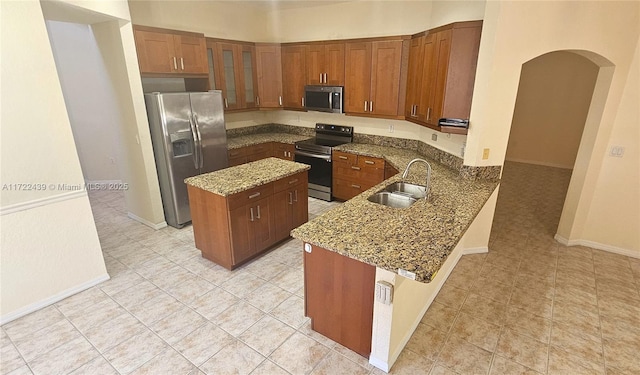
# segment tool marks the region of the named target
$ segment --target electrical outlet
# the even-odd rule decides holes
[[[394,131],[394,125],[392,124],[390,124],[388,129],[389,133],[393,133]]]
[[[436,135],[438,134],[433,133],[431,137],[432,141],[437,141],[438,136]]]
[[[485,160],[489,158],[490,150],[489,148],[484,148],[483,150],[482,159]]]

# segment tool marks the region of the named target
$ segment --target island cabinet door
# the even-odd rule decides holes
[[[253,229],[255,220],[255,209],[251,204],[234,209],[229,212],[230,219],[233,264],[235,265],[250,257],[256,253],[256,243]]]
[[[271,197],[267,197],[255,203],[252,207],[254,210],[254,221],[252,221],[256,247],[255,253],[259,252],[267,248],[277,242],[276,239],[275,224],[272,209]]]
[[[310,252],[305,250],[304,261],[305,315],[311,318],[311,328],[317,332],[368,358],[371,351],[374,294],[375,286],[375,267],[316,246],[312,246]]]

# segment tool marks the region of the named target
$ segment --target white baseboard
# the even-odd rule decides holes
[[[387,373],[389,372],[390,368],[388,363],[373,356],[370,356],[369,361],[370,364],[379,369]]]
[[[554,237],[557,241],[566,246],[583,246],[605,251],[618,254],[640,259],[640,251],[632,250],[609,245],[587,240],[569,240],[565,238],[558,234],[557,233]]]
[[[505,161],[510,162],[522,163],[527,164],[538,165],[542,166],[558,168],[565,169],[573,169],[574,165],[569,166],[565,165],[558,164],[539,161],[534,160],[514,159],[505,159]]]
[[[155,224],[134,214],[130,212],[128,212],[128,217],[139,222],[148,226],[156,230],[163,229],[161,228],[167,227],[167,224],[165,220],[160,223]]]
[[[462,255],[468,255],[477,254],[488,253],[489,251],[488,247],[486,246],[482,247],[480,247],[464,249],[463,248]]]
[[[88,184],[121,184],[122,182],[123,181],[119,179],[117,180],[85,180],[85,183]]]
[[[108,274],[104,274],[104,275],[74,287],[65,290],[57,294],[37,302],[21,308],[15,311],[0,317],[0,326],[38,310],[58,302],[66,298],[90,288],[111,278]]]

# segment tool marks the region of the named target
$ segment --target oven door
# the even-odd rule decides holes
[[[312,166],[308,173],[309,189],[309,196],[329,201],[331,200],[332,172],[332,164],[331,155],[309,153],[301,150],[295,150],[295,161]]]

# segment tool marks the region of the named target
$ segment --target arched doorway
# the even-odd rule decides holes
[[[501,188],[494,219],[494,240],[502,232],[503,236],[536,237],[543,243],[553,243],[555,238],[566,244],[562,239],[568,238],[578,215],[578,208],[588,172],[593,170],[589,165],[594,141],[597,134],[603,105],[611,80],[612,67],[609,61],[598,55],[585,51],[554,51],[527,61],[522,67],[503,171]]]

